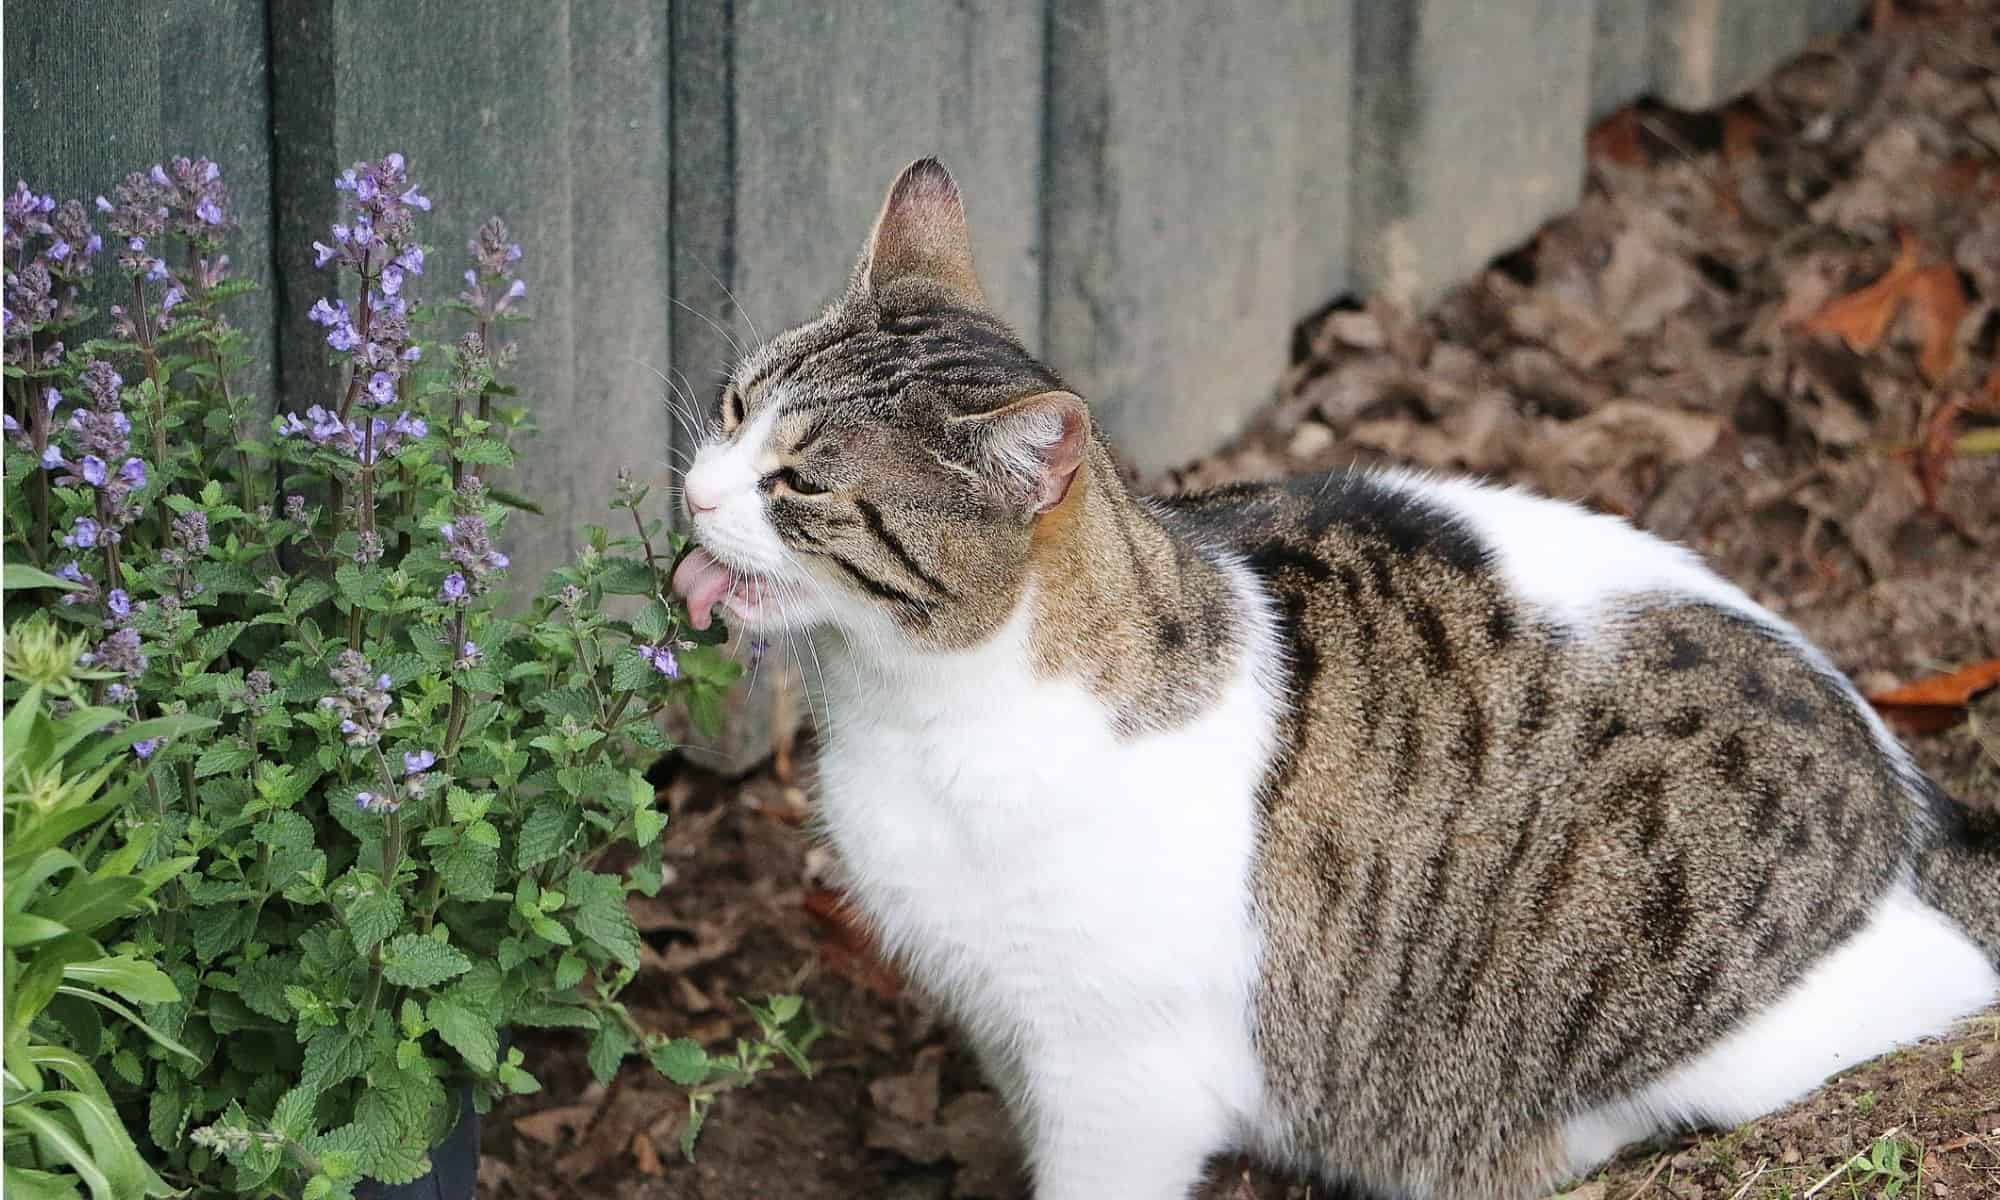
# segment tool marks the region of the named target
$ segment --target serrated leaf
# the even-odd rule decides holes
[[[461,950],[421,934],[405,933],[392,940],[383,950],[383,977],[387,982],[404,987],[433,987],[470,969],[471,961]]]
[[[301,1086],[317,1092],[361,1074],[367,1063],[366,1047],[362,1041],[343,1026],[318,1030],[306,1045],[299,1080]]]
[[[587,1054],[587,1062],[598,1083],[608,1084],[616,1074],[620,1064],[633,1048],[633,1040],[624,1027],[608,1014],[603,1019],[597,1034],[592,1039]]]
[[[275,1021],[290,1022],[293,1013],[285,998],[285,987],[292,978],[297,967],[296,957],[288,955],[268,954],[254,962],[246,964],[236,971],[239,997],[251,1011]]]
[[[296,583],[286,595],[284,607],[286,612],[294,618],[331,597],[335,589],[323,579],[311,578]]]
[[[573,953],[565,952],[559,958],[554,975],[555,987],[559,990],[565,990],[575,987],[582,979],[586,971],[586,965],[582,959]]]
[[[205,630],[195,642],[195,661],[200,665],[205,666],[230,648],[236,639],[248,626],[247,622],[238,621]]]
[[[640,962],[641,944],[639,934],[628,910],[622,883],[614,876],[578,871],[569,876],[565,885],[576,908],[571,922],[577,932],[595,943],[621,965],[636,970]]]
[[[314,846],[315,832],[310,821],[299,813],[281,810],[272,812],[259,822],[255,830],[255,837],[258,842],[280,850],[305,850]]]
[[[342,901],[342,912],[357,952],[366,953],[396,930],[403,919],[403,904],[400,896],[384,888],[379,879],[353,873],[347,881],[336,887],[347,887],[349,898]]]
[[[587,690],[577,687],[547,689],[530,700],[530,706],[548,714],[558,722],[566,716],[587,723],[597,716],[595,701]]]
[[[561,803],[546,802],[528,814],[517,835],[516,854],[516,867],[521,870],[529,870],[553,858],[564,850],[581,831],[580,817],[571,806]]]
[[[257,910],[248,904],[231,903],[214,907],[192,909],[191,919],[196,955],[202,962],[209,962],[234,949],[246,938],[254,927],[257,917]]]
[[[607,594],[620,595],[647,595],[656,591],[658,584],[657,573],[642,560],[625,557],[607,557],[602,560],[603,569],[598,582]],[[641,636],[659,637],[658,633]]]
[[[667,815],[651,808],[638,810],[634,815],[634,840],[641,847],[649,846],[657,839],[668,823]]]
[[[709,1064],[708,1054],[700,1044],[688,1038],[677,1038],[654,1047],[649,1056],[654,1067],[675,1084],[684,1087],[698,1086],[707,1079]]]
[[[624,650],[614,653],[611,660],[611,681],[614,689],[623,692],[638,692],[656,688],[664,684],[665,679],[648,660],[640,655],[637,647],[629,647]]]
[[[355,1105],[355,1122],[363,1172],[371,1178],[392,1185],[408,1183],[428,1170],[428,1143],[437,1109],[446,1104],[446,1094],[438,1082],[423,1071],[388,1071],[379,1069],[370,1072],[370,1084]]]
[[[270,1123],[272,1129],[295,1141],[303,1143],[317,1132],[314,1128],[314,1107],[317,1097],[316,1093],[302,1086],[295,1086],[284,1094],[275,1105]]]
[[[495,848],[462,838],[456,843],[433,850],[431,857],[432,864],[442,878],[447,894],[456,900],[479,901],[492,897],[496,885],[499,856]]]
[[[673,615],[665,604],[656,597],[648,601],[633,618],[632,625],[635,636],[645,641],[654,642],[664,637],[673,625]]]
[[[440,996],[431,1000],[426,1010],[428,1018],[441,1039],[461,1056],[470,1067],[481,1073],[490,1073],[497,1068],[499,1044],[498,1032],[494,1021],[449,996]]]
[[[198,758],[195,767],[196,778],[207,778],[215,775],[239,771],[251,764],[257,757],[255,749],[239,741],[231,740],[218,743],[205,749]]]
[[[178,1142],[186,1115],[186,1086],[179,1076],[163,1071],[158,1076],[149,1098],[147,1130],[154,1144],[160,1147],[172,1147]]]

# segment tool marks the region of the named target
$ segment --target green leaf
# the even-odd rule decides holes
[[[23,589],[52,588],[67,591],[76,590],[83,585],[55,576],[23,563],[8,562],[0,570],[0,590],[10,591]]]
[[[628,647],[622,650],[614,652],[611,658],[611,681],[614,689],[623,692],[638,692],[656,688],[664,684],[665,678],[644,658],[638,653],[636,647]]]
[[[103,958],[90,962],[67,964],[63,970],[64,978],[74,982],[108,990],[136,1004],[171,1003],[181,1000],[181,996],[168,976],[152,963],[121,955]]]
[[[634,815],[634,840],[641,847],[651,845],[659,836],[669,821],[665,814],[653,809],[648,808],[637,811]]]
[[[204,631],[196,641],[194,659],[200,665],[205,666],[230,648],[236,639],[248,626],[247,622],[237,621]]]
[[[341,898],[342,912],[357,952],[365,953],[396,930],[403,918],[403,903],[399,895],[384,888],[379,878],[365,873],[351,872],[348,878],[335,886],[335,896]]]
[[[634,1047],[633,1040],[622,1024],[607,1014],[603,1019],[596,1035],[591,1041],[587,1054],[587,1062],[597,1082],[608,1084],[617,1073],[620,1064]]]
[[[275,1021],[288,1022],[292,1019],[292,1010],[285,997],[285,987],[295,976],[298,964],[295,956],[269,954],[237,969],[238,996],[251,1011]]]
[[[576,908],[572,923],[577,932],[596,944],[621,965],[634,970],[639,967],[641,947],[640,937],[627,907],[623,885],[616,877],[577,870],[568,877],[565,886]]]
[[[560,803],[545,803],[530,812],[518,833],[516,851],[516,868],[526,871],[550,860],[563,851],[581,831],[581,818],[571,806]]]
[[[317,1097],[313,1090],[296,1085],[282,1096],[274,1108],[270,1122],[272,1130],[296,1142],[304,1143],[317,1132],[314,1109]]]
[[[465,441],[458,447],[458,458],[465,463],[484,466],[510,466],[514,461],[514,453],[503,443],[489,438],[473,438]]]
[[[642,560],[624,557],[607,557],[602,560],[602,573],[599,577],[599,584],[608,595],[648,595],[657,591],[659,584],[656,572]],[[640,635],[650,638],[658,638],[660,632]]]
[[[256,922],[258,913],[255,907],[240,902],[193,909],[191,916],[196,954],[201,961],[209,962],[234,949],[248,937]]]
[[[633,619],[632,625],[635,636],[648,642],[657,641],[665,636],[673,624],[673,615],[663,602],[656,598],[647,603]]]
[[[450,996],[440,996],[431,1000],[426,1010],[429,1020],[441,1039],[461,1056],[470,1067],[483,1074],[497,1070],[499,1041],[496,1025],[491,1019],[471,1009]]]
[[[342,1026],[318,1030],[306,1045],[300,1076],[300,1085],[318,1093],[361,1074],[367,1063],[367,1050],[364,1042]]]
[[[383,977],[389,983],[405,987],[433,987],[470,969],[471,961],[461,950],[429,937],[415,933],[406,933],[397,937],[386,946],[383,953]]]
[[[257,756],[254,749],[240,741],[231,740],[212,745],[201,753],[195,765],[195,774],[198,779],[241,770],[255,761]]]
[[[334,588],[323,579],[311,578],[296,583],[286,595],[284,609],[293,619],[334,595]]]
[[[697,1086],[706,1080],[709,1068],[708,1054],[701,1044],[688,1038],[678,1038],[653,1047],[650,1057],[654,1067],[675,1084],[684,1087]]]
[[[554,975],[555,987],[559,990],[565,990],[575,987],[583,978],[586,971],[586,963],[573,952],[564,952],[559,958]]]
[[[484,901],[493,895],[497,877],[499,855],[495,848],[475,842],[468,837],[432,851],[431,858],[432,864],[442,878],[447,894],[455,899],[469,901]]]
[[[429,1167],[427,1152],[435,1111],[445,1105],[446,1095],[437,1081],[422,1071],[371,1071],[370,1084],[355,1105],[355,1123],[362,1169],[369,1177],[391,1185],[405,1184],[421,1176]]]

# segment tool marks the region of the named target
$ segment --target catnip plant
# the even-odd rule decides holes
[[[673,602],[667,583],[682,540],[649,513],[650,490],[621,472],[608,526],[586,526],[579,554],[518,604],[504,530],[530,506],[487,478],[512,463],[529,414],[505,379],[517,352],[505,331],[524,316],[523,253],[497,217],[476,228],[455,297],[425,299],[445,257],[423,241],[433,204],[393,153],[340,175],[341,218],[314,247],[327,292],[306,316],[323,331],[337,399],[268,422],[232,383],[248,360],[227,303],[246,290],[224,251],[236,221],[218,165],[184,158],[131,175],[89,207],[18,187],[5,200],[6,555],[61,578],[67,589],[9,592],[9,629],[33,606],[88,642],[86,704],[129,721],[120,830],[148,829],[140,870],[176,863],[145,911],[98,935],[112,953],[159,966],[179,1000],[144,1005],[142,1017],[177,1053],[120,1025],[50,1028],[104,1071],[111,1096],[153,1169],[172,1187],[213,1195],[342,1197],[364,1178],[395,1184],[417,1177],[464,1107],[539,1088],[513,1032],[545,1027],[581,1030],[600,1080],[636,1053],[688,1091],[687,1152],[715,1095],[786,1057],[800,1065],[818,1028],[794,996],[748,1005],[761,1035],[720,1052],[644,1030],[619,1000],[646,955],[625,898],[662,889],[661,812],[644,769],[669,748],[660,718],[677,705],[712,732],[739,666]],[[120,277],[105,332],[78,300],[87,278],[105,270]],[[200,737],[149,737],[170,716],[215,723]]]

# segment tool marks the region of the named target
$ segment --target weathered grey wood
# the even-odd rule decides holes
[[[1590,118],[1595,121],[1647,93],[1652,85],[1652,49],[1650,23],[1655,0],[1597,0],[1591,61]]]
[[[5,149],[8,188],[18,180],[63,199],[105,195],[127,174],[176,155],[211,158],[221,166],[241,227],[230,244],[233,273],[267,290],[232,301],[227,312],[249,338],[252,365],[239,379],[239,391],[268,400],[273,388],[269,153],[264,8],[261,0],[6,0]],[[126,288],[107,252],[88,302],[101,310],[126,298]]]
[[[1047,358],[1082,390],[1133,465],[1150,474],[1211,448],[1236,431],[1265,401],[1286,360],[1292,323],[1347,286],[1349,110],[1354,56],[1350,3],[1286,0],[1248,8],[1220,0],[1162,6],[1138,0],[1089,0],[1051,7],[1048,115],[1044,176],[1048,299],[1042,334]]]
[[[1358,5],[1354,188],[1354,263],[1362,291],[1420,305],[1575,201],[1583,178],[1583,133],[1589,115],[1594,9],[1586,0],[1409,0],[1403,3]]]
[[[734,273],[729,281],[746,319],[766,334],[812,315],[844,283],[891,181],[911,159],[934,154],[950,165],[966,195],[983,286],[999,314],[1032,337],[1040,318],[1041,286],[1037,253],[1043,26],[1042,5],[1031,0],[960,6],[893,0],[830,5],[784,0],[736,0],[734,17],[733,110],[736,175]]]
[[[1814,36],[1844,32],[1856,26],[1869,8],[1869,0],[1806,0],[1808,12],[1807,21],[1808,32]]]
[[[1719,105],[1742,93],[1803,47],[1807,39],[1809,0],[1660,0],[1654,14],[1654,79],[1657,96],[1667,103],[1683,108],[1704,109]]]
[[[607,520],[605,505],[620,465],[664,482],[670,422],[656,371],[666,370],[670,345],[668,245],[669,127],[665,12],[640,0],[567,4],[512,0],[469,8],[452,0],[329,0],[282,6],[290,36],[326,43],[291,46],[281,60],[278,136],[287,167],[281,212],[308,229],[289,233],[285,247],[288,399],[303,404],[333,380],[317,332],[294,317],[335,282],[299,251],[333,214],[332,173],[355,161],[399,150],[435,207],[421,224],[423,238],[434,247],[417,293],[432,300],[455,296],[466,261],[465,242],[488,215],[500,214],[526,251],[519,268],[533,322],[503,329],[521,348],[511,378],[542,432],[519,445],[525,462],[505,482],[543,504],[546,516],[517,520],[509,534],[520,588],[530,587],[574,551],[581,522]]]

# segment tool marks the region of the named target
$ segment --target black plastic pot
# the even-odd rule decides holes
[[[473,1104],[472,1089],[468,1087],[461,1091],[462,1105],[460,1120],[442,1142],[430,1151],[432,1171],[417,1179],[401,1185],[387,1185],[371,1180],[364,1181],[355,1188],[355,1200],[473,1200],[476,1194],[481,1119]]]

